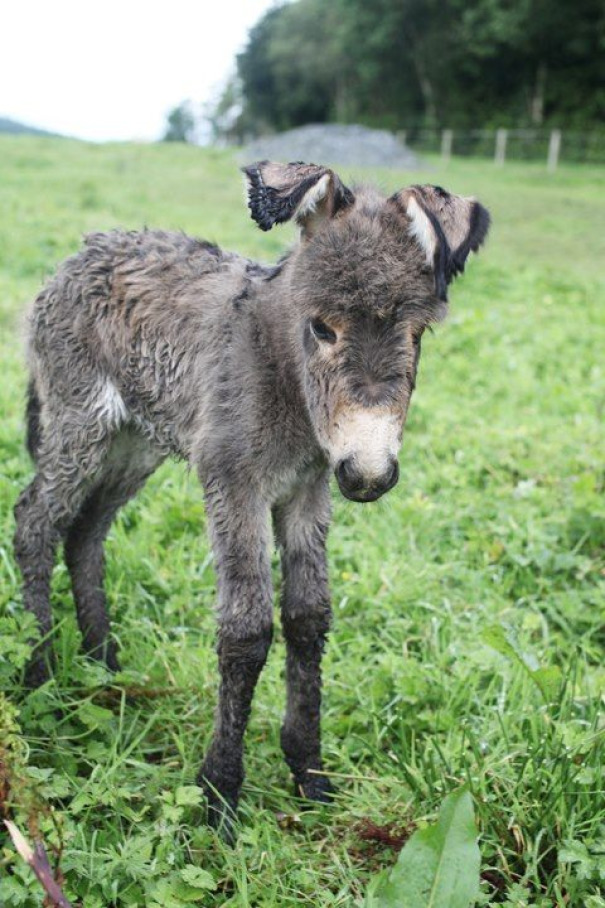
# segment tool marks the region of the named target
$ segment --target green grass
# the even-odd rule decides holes
[[[475,194],[493,210],[494,228],[488,245],[452,291],[451,316],[426,342],[401,460],[401,483],[382,503],[364,508],[337,499],[329,544],[335,623],[325,663],[324,735],[326,763],[340,787],[334,807],[302,811],[279,751],[284,651],[280,631],[257,690],[247,742],[247,769],[239,844],[231,850],[203,825],[192,782],[211,732],[217,683],[213,614],[214,585],[200,489],[181,464],[164,465],[120,516],[108,542],[107,587],[125,670],[110,696],[105,673],[82,659],[65,566],[57,564],[54,581],[58,675],[44,690],[26,695],[19,686],[27,635],[11,548],[13,502],[33,470],[24,452],[23,399],[26,379],[20,327],[26,306],[56,262],[76,249],[82,232],[122,225],[180,228],[265,260],[274,259],[293,236],[289,229],[262,235],[247,217],[235,160],[229,153],[174,146],[93,146],[55,139],[0,139],[0,299],[2,378],[0,385],[0,685],[0,724],[16,706],[21,734],[0,730],[0,758],[11,765],[13,814],[24,829],[35,810],[47,841],[64,843],[61,864],[69,897],[89,908],[113,905],[176,908],[197,894],[203,906],[361,906],[370,876],[394,862],[394,851],[359,839],[364,818],[405,830],[434,818],[444,795],[468,781],[480,827],[483,905],[603,907],[605,864],[604,722],[605,568],[604,448],[605,340],[604,288],[605,171],[563,166],[553,178],[537,166],[454,161],[446,172],[375,174],[386,190],[419,181],[441,182],[454,191]],[[0,905],[41,906],[39,887],[0,833]],[[192,888],[187,864],[211,873],[217,889]]]

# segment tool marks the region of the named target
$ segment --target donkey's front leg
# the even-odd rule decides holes
[[[211,482],[206,482],[206,503],[216,564],[218,591],[218,651],[221,680],[214,735],[199,776],[199,782],[206,791],[209,807],[209,824],[221,828],[225,837],[232,838],[235,812],[244,775],[243,764],[243,738],[250,712],[254,688],[266,660],[272,637],[272,588],[268,540],[268,509],[248,490],[230,490]]]
[[[286,760],[293,774],[298,792],[311,800],[326,801],[330,799],[332,788],[327,778],[309,771],[322,769],[320,735],[321,686],[321,660],[326,636],[330,626],[331,614],[325,548],[325,543],[330,517],[330,504],[327,477],[323,474],[287,502],[274,509],[275,532],[281,552],[283,578],[283,591],[281,603],[282,621],[287,650],[287,704],[281,739]]]

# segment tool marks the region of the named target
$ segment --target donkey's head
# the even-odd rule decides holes
[[[371,188],[348,189],[333,171],[316,165],[261,162],[244,169],[249,183],[249,205],[254,219],[263,230],[293,218],[301,227],[301,239],[288,260],[288,318],[294,318],[294,336],[309,413],[319,442],[334,469],[342,493],[353,501],[374,501],[396,484],[399,474],[397,457],[419,360],[422,334],[429,324],[445,316],[448,284],[462,271],[469,253],[477,250],[486,237],[490,215],[476,200],[459,197],[434,186],[411,186],[387,198]]]

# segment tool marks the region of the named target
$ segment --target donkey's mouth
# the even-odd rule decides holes
[[[386,490],[375,490],[371,489],[367,490],[362,490],[358,492],[351,492],[340,488],[341,494],[349,500],[359,503],[368,503],[376,501],[385,494]]]

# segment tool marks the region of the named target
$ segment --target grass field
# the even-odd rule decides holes
[[[453,161],[447,172],[373,174],[386,190],[419,181],[441,182],[454,191],[475,194],[493,210],[494,228],[488,245],[451,292],[451,317],[427,339],[402,455],[400,484],[383,502],[363,508],[337,499],[329,549],[335,621],[325,664],[324,736],[326,763],[340,789],[334,806],[306,811],[295,798],[279,746],[284,650],[279,631],[257,691],[247,742],[247,769],[239,841],[231,850],[200,822],[199,796],[192,783],[211,730],[217,683],[213,614],[214,580],[198,483],[180,464],[166,464],[119,518],[108,543],[108,592],[125,670],[115,681],[81,657],[66,569],[60,562],[54,576],[57,677],[37,693],[25,694],[19,685],[28,635],[11,548],[12,505],[33,471],[23,446],[24,361],[20,326],[26,306],[56,262],[76,249],[82,232],[116,226],[180,228],[269,261],[293,238],[288,229],[262,235],[247,217],[235,160],[229,153],[174,146],[94,146],[59,140],[1,138],[0,143],[0,579],[0,776],[10,774],[12,814],[24,831],[35,814],[47,841],[62,845],[61,865],[68,897],[86,907],[178,908],[192,900],[203,906],[362,906],[370,877],[396,860],[388,841],[366,841],[370,822],[400,836],[433,818],[446,793],[469,783],[481,836],[483,905],[605,908],[605,723],[603,717],[605,622],[605,281],[605,171],[562,167],[554,178],[537,166]],[[0,906],[41,906],[40,888],[0,831]]]

